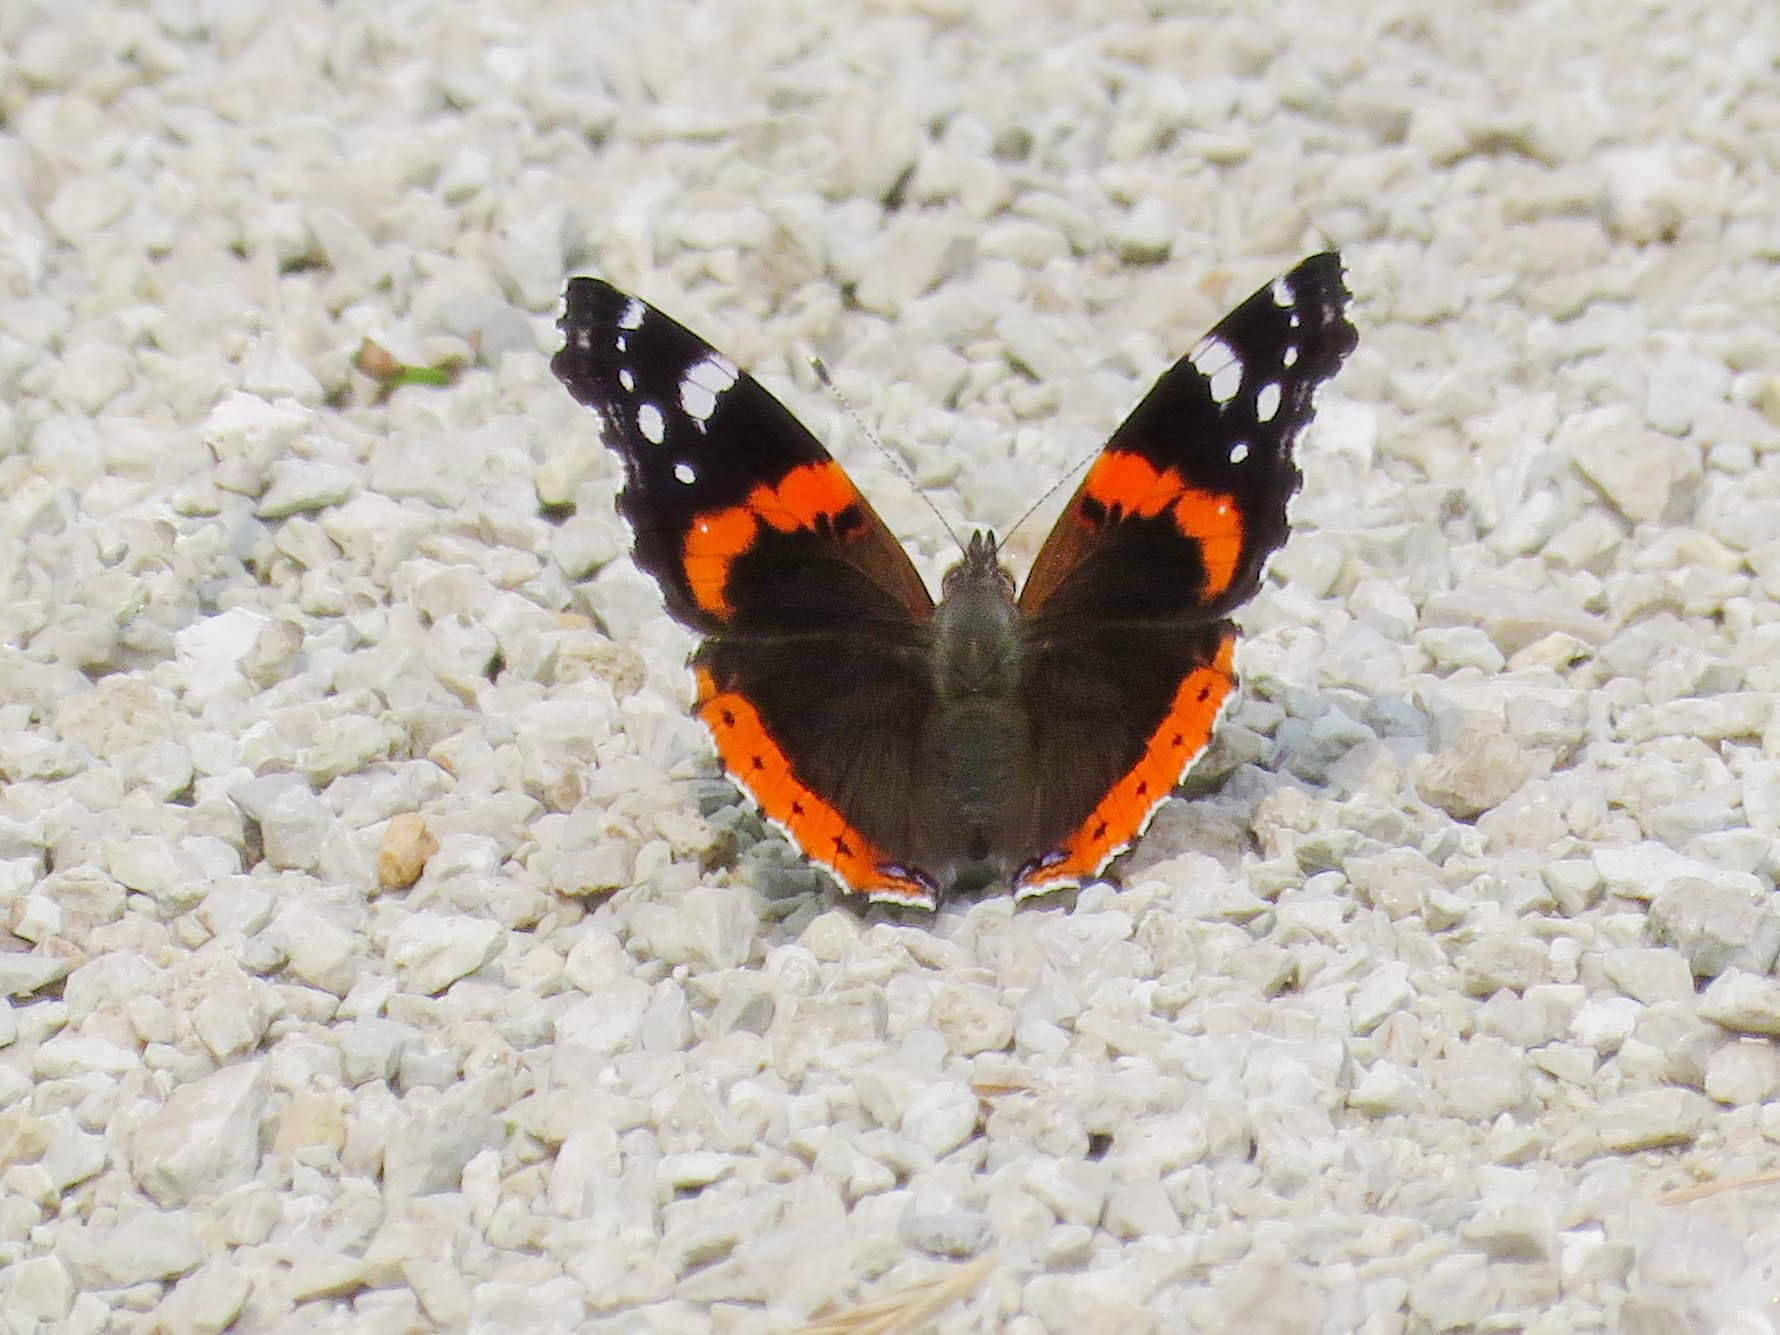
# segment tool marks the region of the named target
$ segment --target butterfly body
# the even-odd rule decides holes
[[[641,302],[591,278],[571,280],[562,325],[568,340],[552,366],[576,398],[599,410],[627,471],[619,507],[634,529],[636,561],[660,583],[669,611],[704,638],[694,658],[697,705],[729,773],[808,855],[854,893],[932,908],[947,891],[1007,879],[1021,896],[1081,883],[1136,838],[1206,744],[1234,685],[1232,611],[1258,588],[1265,559],[1286,537],[1286,503],[1301,481],[1290,447],[1311,414],[1313,392],[1354,345],[1338,258],[1317,255],[1251,297],[1161,378],[1089,469],[1018,590],[992,536],[977,532],[934,601],[898,542],[824,448],[763,388],[704,341]]]

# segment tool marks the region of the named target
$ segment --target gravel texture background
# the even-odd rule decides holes
[[[365,5],[10,0],[0,8],[0,909],[0,1330],[774,1332],[977,1261],[939,1332],[1772,1332],[1780,1329],[1780,1186],[1662,1198],[1780,1163],[1780,711],[1780,9],[1767,0],[1652,5],[871,3]],[[625,557],[615,458],[546,369],[564,275],[588,270],[635,288],[751,366],[827,439],[934,578],[952,557],[939,523],[815,385],[802,359],[814,349],[949,517],[1003,527],[1111,428],[1161,368],[1252,286],[1329,242],[1347,253],[1362,339],[1304,446],[1295,532],[1245,618],[1243,703],[1112,887],[1016,912],[1004,894],[920,920],[852,911],[715,782],[682,663],[690,644]],[[351,360],[367,335],[410,364],[469,359],[456,384],[379,393]]]

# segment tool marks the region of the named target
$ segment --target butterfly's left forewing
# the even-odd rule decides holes
[[[1339,257],[1331,253],[1311,257],[1246,300],[1162,377],[1098,455],[1040,551],[1019,598],[1028,638],[1022,702],[1032,723],[1040,786],[1039,844],[1016,875],[1016,892],[1038,894],[1096,874],[1138,835],[1205,746],[1234,686],[1234,628],[1227,617],[1258,588],[1266,559],[1286,539],[1286,505],[1300,483],[1292,446],[1313,415],[1313,396],[1356,344]]]

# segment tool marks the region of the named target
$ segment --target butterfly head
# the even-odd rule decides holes
[[[963,560],[947,572],[942,582],[942,599],[934,620],[935,685],[942,699],[1010,697],[1018,684],[1019,644],[1013,577],[1000,560],[994,535],[981,529],[971,535]]]

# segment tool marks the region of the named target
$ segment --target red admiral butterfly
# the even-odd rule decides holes
[[[1301,483],[1291,446],[1313,414],[1313,394],[1356,345],[1339,256],[1314,255],[1243,302],[1158,381],[1094,461],[1039,552],[1019,596],[991,533],[975,532],[936,604],[898,541],[826,450],[773,396],[712,346],[644,303],[592,278],[571,279],[553,371],[578,401],[598,409],[627,472],[619,507],[635,532],[635,561],[659,582],[670,614],[705,638],[695,656],[697,707],[731,776],[804,851],[852,893],[932,909],[943,891],[1008,877],[1018,897],[1042,893],[1094,876],[1135,839],[1205,747],[1234,685],[1232,612],[1258,589],[1265,560],[1287,537],[1286,503]]]

